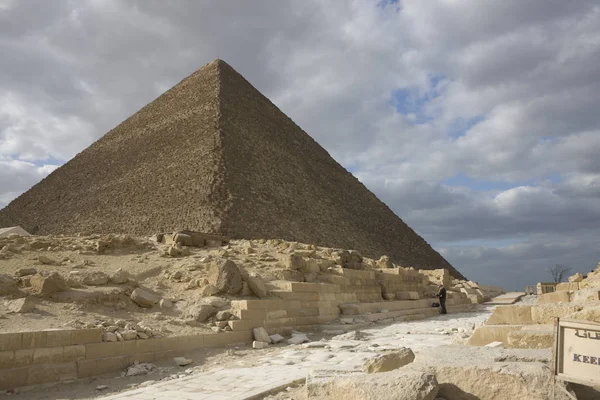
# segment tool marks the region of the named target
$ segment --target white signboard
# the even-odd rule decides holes
[[[577,383],[590,386],[600,385],[600,323],[562,319],[557,319],[555,323],[555,345],[553,355],[553,359],[554,373],[557,379],[565,381]]]

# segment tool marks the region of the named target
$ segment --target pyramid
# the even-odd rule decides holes
[[[0,211],[0,226],[19,225],[33,234],[72,234],[77,232],[151,234],[182,228],[246,239],[277,238],[334,247],[354,249],[373,259],[386,254],[397,264],[424,269],[448,268],[453,276],[462,278],[461,274],[352,175],[340,165],[316,142],[223,60],[215,60],[198,70],[126,120]]]

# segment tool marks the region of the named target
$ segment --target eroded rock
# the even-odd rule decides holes
[[[5,306],[8,310],[9,313],[29,313],[35,309],[35,303],[32,298],[28,297],[19,299],[6,301]]]
[[[378,373],[391,371],[400,368],[413,362],[415,358],[415,356],[412,350],[408,348],[402,348],[399,350],[394,352],[382,354],[365,362],[363,366],[363,371],[369,373]]]
[[[147,308],[151,307],[156,304],[160,301],[160,296],[154,293],[149,290],[144,288],[138,287],[132,293],[130,297],[132,301],[139,305],[139,306]]]
[[[216,287],[219,293],[232,294],[238,294],[242,289],[243,283],[241,273],[237,266],[233,261],[225,259],[226,260],[215,261],[211,266],[208,277],[209,283]]]
[[[60,292],[66,290],[67,286],[66,282],[63,277],[56,272],[52,272],[47,275],[36,275],[32,277],[30,281],[31,287],[34,293],[43,296],[48,296],[54,293]]]

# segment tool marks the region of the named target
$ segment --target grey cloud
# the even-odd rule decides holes
[[[443,244],[458,267],[472,268],[478,250],[490,256],[476,259],[484,270],[500,264],[511,252],[477,246],[457,254],[457,242],[479,238],[531,240],[527,237],[561,231],[578,239],[598,225],[599,127],[595,109],[600,100],[600,41],[600,9],[595,1],[488,1],[443,2],[403,1],[398,14],[395,4],[381,10],[373,2],[263,1],[214,2],[210,1],[115,0],[47,1],[22,0],[10,2],[12,8],[0,10],[0,52],[9,56],[0,58],[0,159],[9,162],[13,157],[33,161],[51,157],[66,160],[202,65],[218,57],[226,60],[347,167],[353,171],[419,233],[435,245]],[[5,203],[43,177],[45,172],[31,164],[23,172],[15,173],[13,168],[0,168],[0,203]],[[431,91],[431,76],[443,77],[436,97],[415,106],[426,120],[415,122],[414,116],[396,113],[392,93],[401,88],[424,93]],[[446,186],[440,182],[459,173],[475,178],[528,184],[532,187],[493,192]],[[458,119],[483,118],[459,138],[447,135]],[[533,259],[549,249],[533,244],[520,256]],[[544,180],[553,173],[564,179],[558,183]]]

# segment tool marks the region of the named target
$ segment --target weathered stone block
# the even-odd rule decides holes
[[[0,333],[0,351],[12,350],[16,350],[22,348],[22,344],[23,334],[21,333]]]
[[[565,291],[555,291],[557,292],[548,293],[541,295],[538,299],[537,304],[560,303],[558,302],[567,303],[571,301],[571,292]]]
[[[507,343],[507,339],[509,332],[520,330],[524,327],[521,325],[485,325],[478,328],[471,337],[468,341],[468,345],[475,346],[484,346],[490,343],[495,342],[500,342]]]
[[[52,347],[50,348],[35,348],[33,354],[33,364],[59,364],[65,362],[63,357],[64,351],[63,347]]]
[[[27,385],[32,385],[44,383],[78,379],[77,378],[77,366],[75,362],[68,363],[52,364],[32,365],[29,369],[27,381]]]
[[[85,355],[86,351],[85,345],[72,345],[68,346],[64,346],[63,351],[63,358],[65,362],[82,360],[85,359]]]
[[[486,322],[486,325],[526,325],[534,323],[532,316],[532,306],[516,306],[512,305],[510,306],[498,306]]]
[[[50,347],[62,346],[66,346],[71,345],[72,341],[72,330],[50,330],[46,332],[46,345]]]
[[[15,356],[15,352],[14,350],[10,350],[8,351],[0,351],[0,369],[6,369],[13,368],[14,366]],[[1,371],[0,374],[2,373]]]
[[[102,343],[102,329],[82,329],[80,330],[73,330],[71,333],[71,345],[78,345],[92,343]]]
[[[27,366],[31,365],[33,363],[33,359],[34,349],[22,349],[20,350],[15,350],[14,367],[15,368]]]
[[[26,386],[29,370],[29,366],[24,368],[5,369],[0,372],[0,390],[6,390],[13,389],[19,387]]]
[[[507,337],[507,348],[530,349],[551,348],[554,343],[554,333],[552,330],[548,331],[539,331],[522,330],[518,331],[514,331],[509,333]]]

